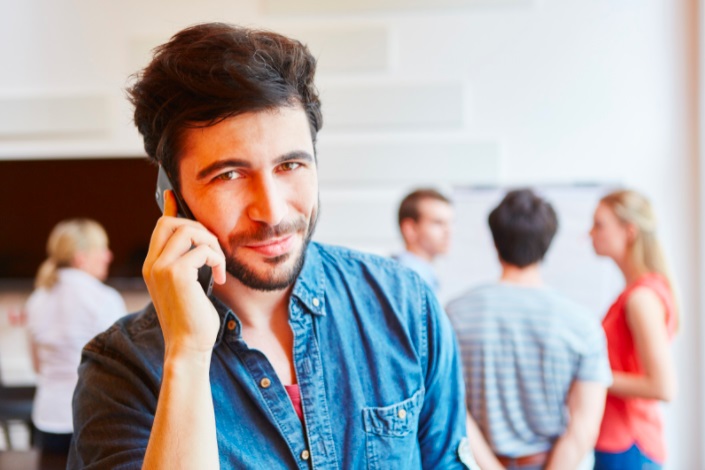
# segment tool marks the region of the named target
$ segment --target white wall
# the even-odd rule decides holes
[[[75,155],[140,155],[141,145],[130,123],[130,111],[123,94],[126,78],[145,57],[144,50],[191,22],[218,20],[295,32],[309,41],[321,60],[320,85],[329,122],[321,135],[321,166],[331,176],[322,180],[324,215],[353,202],[369,202],[378,219],[361,231],[341,217],[337,231],[322,224],[320,236],[383,252],[398,246],[393,221],[394,206],[405,190],[421,182],[441,156],[466,151],[465,171],[444,171],[430,182],[447,188],[454,184],[490,183],[506,185],[595,181],[624,183],[650,195],[661,218],[662,236],[680,285],[684,326],[675,344],[681,393],[668,410],[669,469],[703,468],[701,417],[705,416],[701,403],[703,374],[698,336],[703,327],[699,319],[699,208],[695,87],[697,0],[518,0],[416,1],[405,11],[396,0],[361,3],[336,3],[338,10],[315,14],[316,2],[300,3],[309,10],[297,12],[297,2],[257,1],[167,1],[27,0],[0,3],[0,38],[3,72],[0,76],[0,158]],[[38,97],[52,102],[89,96],[106,104],[106,122],[92,128],[79,118],[71,130],[51,129],[32,125],[31,116],[8,116],[1,105]],[[411,146],[422,150],[410,164],[387,168],[389,179],[364,169],[375,162],[361,159],[351,172],[329,171],[351,162],[337,157],[357,145],[370,149],[385,147],[394,162]],[[357,106],[370,96],[383,103],[368,116]],[[415,98],[399,102],[394,90],[411,89]],[[26,132],[2,132],[15,122],[23,122]],[[65,113],[89,113],[90,106],[66,107]],[[358,56],[356,44],[371,52]],[[438,95],[441,104],[427,98]],[[380,232],[369,236],[370,226]]]

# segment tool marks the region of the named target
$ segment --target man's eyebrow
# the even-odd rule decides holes
[[[252,167],[248,161],[239,159],[227,159],[217,161],[209,165],[198,172],[197,176],[197,180],[201,180],[205,178],[211,174],[224,168],[247,168]]]
[[[279,157],[272,162],[276,165],[293,160],[303,160],[307,162],[313,162],[314,160],[312,155],[305,151],[293,151]]]
[[[251,168],[251,164],[249,161],[240,159],[227,159],[223,160],[220,160],[209,165],[198,172],[197,179],[201,180],[216,172],[225,168],[233,169],[242,168]],[[272,162],[275,166],[288,161],[297,160],[303,160],[307,162],[313,162],[314,160],[312,155],[305,151],[292,151],[277,158]]]

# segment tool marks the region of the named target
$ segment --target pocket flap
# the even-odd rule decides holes
[[[381,436],[402,437],[408,434],[416,429],[418,425],[419,415],[423,403],[424,393],[423,389],[420,389],[411,397],[403,401],[389,406],[381,407],[367,407],[362,409],[365,429],[366,432],[376,434]]]

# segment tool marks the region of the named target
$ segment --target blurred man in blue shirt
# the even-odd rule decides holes
[[[426,283],[438,294],[440,285],[432,262],[439,256],[447,253],[450,247],[452,227],[454,212],[449,199],[435,189],[428,188],[416,189],[404,197],[400,205],[398,213],[398,221],[400,230],[405,246],[405,251],[395,255],[394,259],[417,272]]]

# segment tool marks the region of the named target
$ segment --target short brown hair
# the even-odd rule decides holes
[[[275,33],[250,29],[222,23],[207,23],[193,26],[180,31],[166,43],[156,48],[152,61],[136,78],[136,82],[128,91],[130,100],[135,107],[134,121],[143,139],[146,152],[151,159],[163,165],[178,186],[178,175],[176,171],[183,131],[188,128],[210,126],[230,117],[248,112],[268,110],[283,106],[301,105],[307,115],[314,144],[322,123],[319,97],[313,82],[317,62],[303,43]]]
[[[542,260],[546,253],[558,229],[558,219],[552,205],[529,189],[522,189],[508,192],[502,201],[490,214],[488,220],[494,242],[501,260],[512,265],[522,268]]]
[[[421,201],[428,199],[441,201],[450,204],[450,200],[438,191],[431,188],[421,188],[415,190],[404,197],[400,205],[398,213],[398,223],[400,227],[405,219],[411,219],[417,222],[420,216],[419,207]]]

